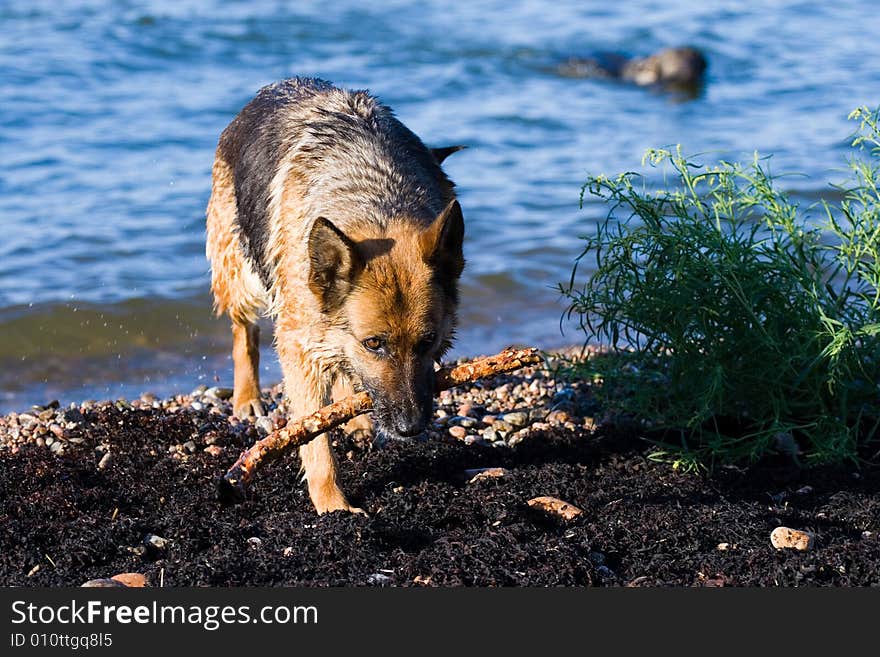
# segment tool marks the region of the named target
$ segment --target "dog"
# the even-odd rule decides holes
[[[707,60],[701,51],[691,47],[665,48],[647,57],[637,58],[629,58],[613,53],[605,53],[586,58],[572,58],[558,67],[558,73],[568,77],[617,79],[628,81],[640,86],[658,86],[672,90],[698,87],[703,81],[707,66]]]
[[[233,410],[237,416],[264,415],[259,382],[259,315],[274,318],[276,351],[282,368],[285,395],[293,416],[304,416],[355,391],[368,391],[374,403],[373,422],[376,432],[387,438],[410,438],[422,433],[433,414],[434,365],[451,346],[457,321],[458,284],[463,268],[464,219],[452,182],[440,167],[444,159],[462,146],[430,149],[370,92],[343,90],[322,79],[292,78],[263,87],[220,135],[212,171],[212,190],[207,209],[206,253],[211,265],[211,286],[217,315],[227,314],[232,322],[234,374]],[[310,498],[319,514],[338,510],[363,512],[350,504],[339,485],[336,462],[326,433],[299,449]],[[370,430],[370,419],[364,415],[347,428]]]

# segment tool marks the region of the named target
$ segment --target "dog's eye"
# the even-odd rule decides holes
[[[384,345],[384,341],[380,338],[376,337],[371,337],[366,339],[362,342],[363,346],[369,351],[374,352],[379,352],[383,349]]]

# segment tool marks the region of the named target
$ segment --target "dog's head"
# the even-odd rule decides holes
[[[342,361],[340,366],[356,386],[370,393],[374,406],[374,418],[377,429],[390,438],[409,438],[422,432],[432,417],[434,384],[434,364],[450,346],[455,326],[458,297],[458,281],[464,265],[462,249],[464,226],[461,209],[457,201],[453,201],[424,229],[415,222],[392,222],[381,236],[348,236],[326,219],[317,219],[309,235],[310,287],[327,319],[329,342]]]

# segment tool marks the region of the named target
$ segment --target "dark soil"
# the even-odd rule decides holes
[[[749,469],[720,469],[710,477],[675,472],[667,465],[647,461],[645,444],[632,437],[561,427],[533,434],[511,450],[461,443],[452,439],[390,446],[378,451],[361,451],[341,438],[337,447],[346,492],[370,517],[337,513],[317,517],[297,474],[299,464],[295,455],[273,464],[258,475],[248,500],[240,506],[224,507],[215,500],[215,480],[255,436],[253,431],[235,431],[223,416],[204,417],[188,411],[120,410],[111,405],[88,412],[78,435],[86,440],[59,457],[32,443],[0,458],[0,585],[49,586],[73,585],[123,572],[143,572],[152,586],[374,585],[713,586],[880,585],[880,469],[828,468],[801,470],[792,464],[768,463]],[[527,499],[550,494],[583,508],[584,515],[568,523],[547,518],[526,506]],[[770,546],[769,535],[779,524],[816,533],[816,547],[809,552],[779,551]],[[509,476],[467,483],[464,469],[504,465]],[[94,447],[102,442],[111,444],[113,463],[99,471]],[[195,440],[196,450],[186,456],[170,453],[168,447]],[[169,540],[163,549],[144,548],[149,533]],[[218,457],[203,451],[206,441],[224,448]]]

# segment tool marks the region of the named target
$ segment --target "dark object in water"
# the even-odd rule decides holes
[[[603,53],[587,58],[572,58],[557,67],[557,72],[567,77],[618,79],[632,82],[641,86],[657,85],[671,89],[695,87],[702,83],[707,64],[707,60],[700,50],[690,47],[667,48],[645,58],[628,58],[619,54]]]

